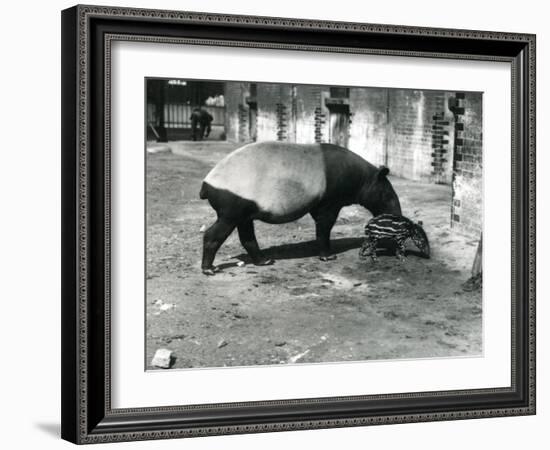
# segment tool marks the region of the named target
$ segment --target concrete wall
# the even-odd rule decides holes
[[[298,85],[295,90],[296,118],[296,131],[295,142],[304,143],[323,142],[322,138],[324,122],[320,122],[324,120],[322,108],[323,104],[323,87],[312,85]]]
[[[387,165],[388,125],[388,102],[389,98],[387,89],[373,88],[350,88],[350,94],[349,101],[351,116],[350,134],[349,147],[354,151],[372,163],[378,165]]]
[[[296,135],[295,122],[292,118],[295,117],[296,105],[296,96],[292,85],[276,83],[260,83],[257,89],[258,118],[257,125],[257,141],[272,141],[276,140],[283,141],[294,141]]]
[[[257,141],[276,140],[302,143],[327,142],[328,130],[327,116],[328,112],[323,100],[328,96],[328,88],[312,85],[292,85],[260,83],[257,88],[258,119],[257,128]]]
[[[225,88],[225,98],[226,118],[225,123],[226,139],[235,142],[247,142],[250,138],[249,134],[248,119],[249,108],[246,100],[250,95],[250,83],[244,82],[227,82]]]

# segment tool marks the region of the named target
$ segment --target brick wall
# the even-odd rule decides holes
[[[390,118],[388,126],[388,166],[392,173],[411,179],[419,179],[420,172],[415,163],[421,150],[431,144],[430,140],[431,122],[426,123],[424,115],[425,95],[423,91],[393,90],[388,92],[389,98],[389,106],[388,113]]]
[[[450,183],[452,178],[452,141],[454,133],[451,123],[453,116],[446,106],[449,94],[444,92],[396,89],[368,88],[350,88],[350,110],[352,114],[349,148],[374,164],[388,166],[393,174],[416,180],[422,180],[443,183]]]
[[[482,172],[482,101],[481,94],[467,93],[457,93],[451,99],[451,108],[455,114],[454,166],[453,195],[451,222],[452,227],[476,236],[480,234],[482,226],[483,197]]]
[[[350,123],[348,147],[374,164],[388,166],[392,174],[411,179],[451,184],[453,177],[454,124],[455,116],[448,106],[449,100],[455,93],[439,91],[379,88],[349,88]],[[329,141],[329,111],[324,102],[329,95],[329,87],[310,85],[293,85],[270,83],[258,83],[256,98],[258,107],[257,141],[274,140],[305,143]],[[250,88],[248,83],[228,83],[226,96],[228,139],[246,142],[251,139],[249,129],[249,107],[244,100]],[[481,94],[471,93],[469,101],[478,106],[478,113],[471,112],[464,118],[481,129]],[[481,134],[472,131],[472,135],[462,137],[468,140],[466,146],[481,145]]]
[[[436,181],[441,182],[450,181],[447,160],[443,161],[441,151],[445,149],[436,147],[439,152],[433,152],[435,142],[440,146],[444,146],[449,143],[443,137],[446,131],[438,122],[444,122],[449,113],[446,107],[446,93],[438,91],[426,91],[393,89],[388,91],[389,99],[389,105],[388,109],[389,119],[387,135],[388,143],[387,165],[393,173],[414,180]]]

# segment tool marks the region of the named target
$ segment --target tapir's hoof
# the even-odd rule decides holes
[[[204,275],[211,276],[215,275],[218,271],[219,273],[219,269],[213,266],[212,267],[204,269],[203,267],[202,272]]]
[[[273,259],[260,259],[262,260],[254,261],[254,263],[255,265],[260,266],[264,266],[271,265],[275,263],[275,260]]]
[[[320,256],[320,260],[323,261],[331,261],[337,259],[337,256],[335,255],[328,255],[324,256]]]

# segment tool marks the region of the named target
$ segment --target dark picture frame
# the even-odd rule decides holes
[[[352,426],[535,414],[535,35],[528,34],[429,28],[263,17],[226,15],[78,5],[62,12],[62,437],[76,444]],[[509,62],[511,66],[512,138],[512,295],[511,386],[482,389],[268,401],[127,409],[111,408],[110,300],[110,182],[110,45],[117,40],[283,49]]]

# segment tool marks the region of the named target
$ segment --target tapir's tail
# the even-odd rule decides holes
[[[200,199],[207,199],[208,197],[208,186],[207,184],[203,182],[201,186],[201,189],[199,195]]]

